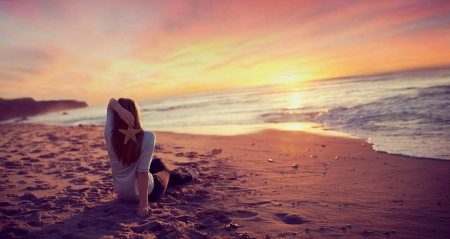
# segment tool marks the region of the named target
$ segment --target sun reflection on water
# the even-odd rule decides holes
[[[290,123],[283,123],[271,125],[270,128],[281,130],[290,131],[309,131],[312,129],[317,127],[318,125],[318,124],[310,122],[294,122]]]
[[[287,130],[294,131],[304,131],[306,129],[306,125],[304,124],[296,123],[292,123],[285,126],[286,131]]]
[[[299,92],[293,92],[290,97],[291,97],[289,108],[288,106],[287,109],[292,110],[303,108],[302,94]]]

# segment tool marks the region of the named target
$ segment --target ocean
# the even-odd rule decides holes
[[[209,92],[138,101],[145,130],[185,133],[228,135],[249,133],[264,129],[272,128],[284,130],[303,130],[315,133],[363,138],[377,151],[408,156],[450,160],[450,68],[418,70],[376,75],[359,76],[285,84],[261,86]],[[28,118],[27,122],[61,125],[105,125],[106,101],[105,105],[67,111],[67,115],[60,112]]]

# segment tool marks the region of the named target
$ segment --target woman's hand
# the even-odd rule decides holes
[[[129,111],[124,108],[120,106],[116,111],[121,119],[128,125],[133,127],[134,129],[134,117]]]
[[[139,204],[140,208],[138,211],[138,216],[144,217],[149,215],[148,209],[149,209],[148,199],[149,181],[149,172],[137,172],[137,183],[139,195],[139,199],[140,203]]]
[[[121,106],[118,102],[118,101],[113,98],[111,98],[109,102],[108,107],[116,112],[123,121],[128,125],[133,127],[134,129],[134,116],[127,110]]]
[[[147,207],[142,207],[138,210],[137,215],[140,217],[145,217],[149,216],[149,209],[151,208]]]

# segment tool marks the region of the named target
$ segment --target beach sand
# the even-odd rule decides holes
[[[120,200],[114,192],[102,126],[63,127],[27,124],[2,124],[0,130],[0,238],[450,238],[450,162],[437,160],[404,157],[374,152],[370,145],[359,139],[321,136],[303,132],[270,130],[241,136],[206,136],[157,132],[157,148],[154,156],[163,159],[171,168],[194,167],[200,176],[192,182],[169,189],[161,200],[151,205],[151,215],[146,218],[136,217],[138,203]]]

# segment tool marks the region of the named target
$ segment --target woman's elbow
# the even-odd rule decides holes
[[[116,100],[113,98],[111,98],[108,103],[108,108],[113,109],[114,109],[114,104],[112,103]]]

